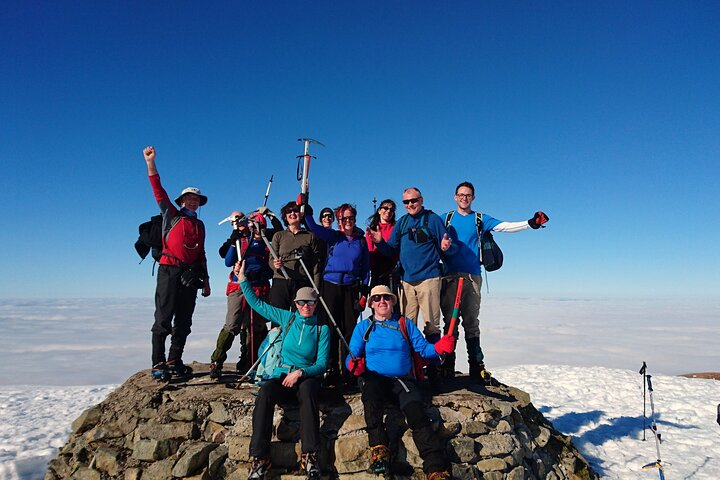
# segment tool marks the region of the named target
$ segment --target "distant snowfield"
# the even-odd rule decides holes
[[[612,301],[591,300],[501,299],[485,296],[481,312],[482,341],[488,366],[499,380],[528,392],[535,406],[562,432],[574,438],[575,444],[604,479],[658,479],[657,471],[642,471],[641,466],[656,459],[654,440],[649,434],[643,442],[642,383],[638,370],[645,360],[654,379],[658,427],[663,437],[661,452],[667,479],[720,479],[720,428],[715,420],[720,394],[720,381],[667,376],[684,373],[720,370],[720,303],[677,302],[641,300]],[[150,329],[153,311],[152,299],[39,300],[0,300],[0,420],[0,480],[42,479],[48,461],[67,440],[71,422],[86,408],[100,402],[114,387],[139,370],[150,367]],[[223,298],[199,299],[184,360],[208,362],[226,311]],[[462,338],[458,344],[458,368],[466,372],[467,358]]]

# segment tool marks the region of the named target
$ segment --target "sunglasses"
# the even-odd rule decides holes
[[[392,295],[388,294],[377,294],[372,296],[371,297],[371,302],[378,302],[381,300],[386,300],[384,301],[389,302],[394,298]]]
[[[341,218],[341,222],[350,222],[350,221],[354,222],[356,219],[356,217],[354,216],[347,216]]]
[[[299,210],[295,209],[290,209],[292,210],[287,210],[286,215],[295,214],[299,214],[300,212]]]
[[[402,203],[405,205],[418,203],[422,197],[414,197],[416,198],[406,199],[402,200]]]
[[[331,213],[326,213],[321,215],[321,218],[332,218],[333,216],[333,214]]]
[[[395,209],[394,207],[390,206],[381,206],[380,208],[381,210],[385,210],[394,211]]]
[[[300,306],[306,306],[304,305],[312,306],[316,305],[317,301],[313,300],[297,300],[296,303]]]

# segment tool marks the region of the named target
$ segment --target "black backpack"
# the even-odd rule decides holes
[[[488,273],[497,270],[503,266],[503,254],[500,248],[495,241],[492,234],[488,229],[483,235],[482,231],[483,227],[482,218],[482,213],[475,211],[476,224],[476,228],[478,236],[480,262]],[[455,212],[454,210],[446,214],[445,223],[447,229]]]
[[[135,244],[135,249],[143,261],[152,250],[152,258],[157,262],[160,260],[163,248],[162,241],[162,215],[153,215],[150,220],[139,225],[139,237]]]

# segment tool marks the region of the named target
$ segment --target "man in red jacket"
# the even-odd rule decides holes
[[[173,205],[161,183],[155,163],[155,147],[147,146],[143,152],[151,186],[163,218],[162,255],[159,264],[155,297],[155,320],[152,329],[152,376],[159,380],[168,380],[171,374],[186,375],[192,371],[182,363],[182,356],[186,340],[191,331],[192,315],[194,311],[198,289],[202,289],[202,295],[206,297],[211,294],[204,246],[205,234],[204,224],[197,218],[197,209],[207,203],[207,197],[201,194],[199,188],[191,187],[185,188],[175,200],[180,210]],[[171,334],[171,343],[166,362],[165,349],[165,338]]]

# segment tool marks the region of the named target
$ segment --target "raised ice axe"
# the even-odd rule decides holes
[[[298,166],[297,179],[301,181],[301,192],[299,205],[300,207],[301,214],[304,214],[305,206],[308,202],[307,200],[308,184],[308,178],[311,158],[317,158],[310,155],[309,151],[311,143],[325,147],[325,145],[318,141],[308,138],[301,138],[297,140],[304,142],[304,155],[297,155],[298,161]],[[300,159],[303,159],[302,170],[302,174],[301,176],[299,170],[300,164]]]

